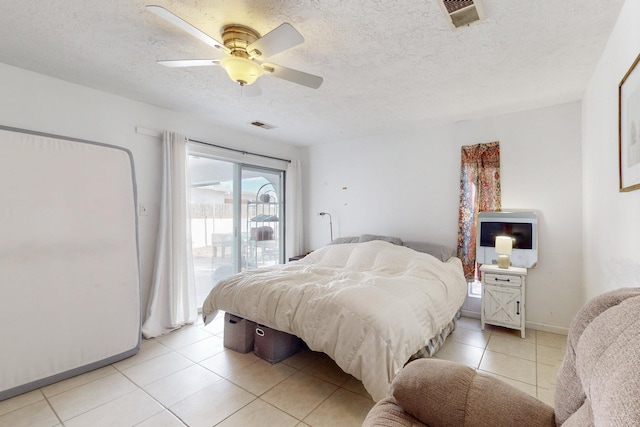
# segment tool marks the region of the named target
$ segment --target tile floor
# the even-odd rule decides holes
[[[360,426],[373,403],[359,381],[343,372],[324,354],[305,350],[273,366],[251,353],[241,354],[224,348],[222,337],[224,319],[220,316],[207,327],[201,324],[187,327],[163,337],[143,341],[140,352],[133,357],[103,368],[0,402],[0,426],[20,427],[83,426],[139,426],[144,427],[185,426],[353,426]],[[479,319],[463,318],[438,354],[438,358],[453,360],[493,374],[547,403],[552,404],[556,371],[565,353],[566,336],[527,330],[527,339],[520,339],[519,332],[490,326],[481,332]]]

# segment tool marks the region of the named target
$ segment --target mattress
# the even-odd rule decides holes
[[[141,325],[135,177],[131,152],[120,147],[9,128],[0,127],[0,325],[0,400],[106,365],[134,354],[139,350]]]

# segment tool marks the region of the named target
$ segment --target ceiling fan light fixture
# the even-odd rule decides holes
[[[228,56],[220,60],[220,64],[225,70],[231,79],[242,86],[253,84],[263,73],[262,67],[254,61],[244,58],[236,56]]]
[[[304,42],[302,35],[289,23],[284,23],[262,36],[252,28],[237,24],[231,24],[223,27],[221,33],[223,43],[221,43],[163,7],[149,4],[146,9],[178,28],[210,46],[223,51],[227,56],[221,60],[215,59],[200,59],[166,60],[156,61],[161,65],[169,67],[222,66],[232,80],[242,86],[251,85],[266,72],[274,77],[314,89],[319,88],[323,81],[322,77],[316,76],[296,70],[274,64],[266,64],[261,62],[262,58],[267,58],[294,47]],[[249,96],[255,96],[260,94],[257,85],[252,88],[242,92]],[[481,0],[465,0],[477,2]]]

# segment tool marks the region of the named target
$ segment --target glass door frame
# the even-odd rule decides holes
[[[243,220],[242,191],[243,171],[250,171],[269,174],[278,176],[279,184],[280,188],[276,190],[278,209],[278,222],[277,231],[278,253],[277,263],[282,264],[285,262],[285,256],[286,252],[285,243],[285,226],[286,222],[285,211],[285,189],[286,171],[279,169],[243,163],[234,163],[234,194],[238,194],[240,197],[234,197],[234,267],[236,272],[242,271],[242,258],[244,251],[244,243],[242,237],[242,232]],[[276,185],[271,183],[275,190]],[[236,244],[239,250],[235,251]],[[245,230],[249,234],[250,230]]]
[[[255,163],[248,163],[235,159],[233,155],[228,157],[220,154],[220,150],[211,150],[209,146],[196,143],[190,143],[188,156],[198,157],[215,161],[227,162],[232,168],[232,185],[233,199],[232,203],[233,209],[233,216],[231,251],[231,263],[234,273],[242,271],[243,239],[242,235],[243,225],[242,213],[243,213],[242,179],[243,171],[263,172],[267,174],[277,175],[280,182],[278,193],[279,216],[277,237],[278,241],[278,263],[284,263],[286,258],[285,237],[286,220],[285,216],[286,196],[286,167],[265,166]]]

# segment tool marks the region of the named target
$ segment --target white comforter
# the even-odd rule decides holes
[[[464,301],[466,290],[466,284],[460,260],[454,257],[444,263],[430,255],[382,241],[327,246],[313,252],[297,262],[240,273],[218,283],[204,302],[203,313],[206,322],[211,321],[218,310],[223,310],[297,336],[303,339],[310,349],[326,353],[346,372],[361,380],[373,399],[377,401],[387,396],[391,381],[411,356],[419,350],[451,320]]]

